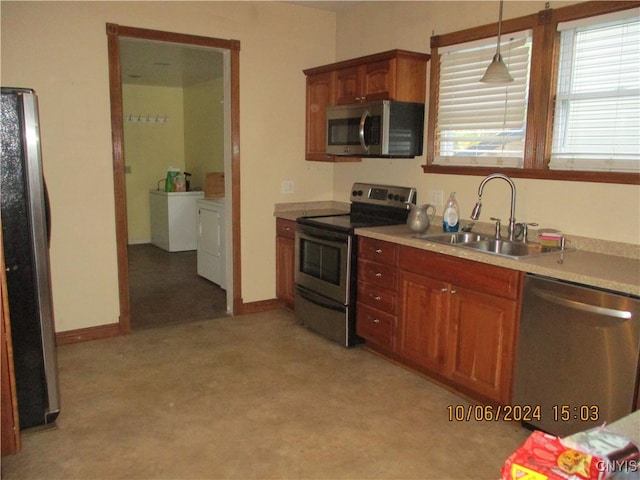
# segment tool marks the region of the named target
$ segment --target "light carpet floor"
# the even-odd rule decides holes
[[[449,422],[447,405],[468,404],[463,399],[415,374],[393,364],[359,347],[348,349],[338,346],[297,325],[289,311],[278,311],[143,330],[126,336],[58,347],[62,410],[55,429],[24,434],[22,452],[2,459],[2,479],[476,479],[497,479],[503,462],[530,433],[517,424],[500,422]]]

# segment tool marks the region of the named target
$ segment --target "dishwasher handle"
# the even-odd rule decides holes
[[[622,319],[629,319],[632,317],[632,313],[628,311],[602,307],[560,297],[550,294],[539,289],[533,289],[533,293],[546,300],[564,307],[570,308],[596,314]]]

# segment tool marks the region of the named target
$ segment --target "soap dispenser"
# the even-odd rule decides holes
[[[443,217],[443,232],[458,232],[459,226],[459,207],[455,195],[456,192],[452,192],[449,197],[444,210]]]

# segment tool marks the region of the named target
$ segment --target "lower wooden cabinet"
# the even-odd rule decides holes
[[[511,270],[418,249],[390,244],[383,247],[378,240],[377,249],[386,251],[395,246],[398,250],[396,271],[392,276],[387,268],[380,268],[380,273],[393,280],[393,287],[387,291],[398,295],[395,299],[384,298],[379,293],[383,285],[372,286],[372,268],[359,269],[358,310],[357,330],[371,348],[382,347],[381,353],[393,355],[394,360],[402,362],[451,386],[463,393],[482,401],[509,404],[511,397],[515,346],[520,297],[521,272]],[[361,239],[360,252],[372,250],[368,243],[371,239]],[[397,309],[377,308],[381,304],[397,305]],[[364,266],[371,267],[371,262],[364,260]]]
[[[371,345],[375,345],[387,350],[392,350],[394,343],[394,333],[396,328],[398,271],[397,266],[399,246],[390,243],[367,238],[360,238],[358,246],[359,255],[358,262],[358,278],[356,320],[356,333],[365,339]]]
[[[461,287],[452,287],[450,302],[448,353],[448,364],[446,374],[453,382],[488,399],[505,404],[510,403],[515,359],[514,353],[518,306],[518,301],[484,293],[480,293]]]
[[[448,328],[448,317],[449,303],[448,284],[423,275],[401,271],[399,293],[400,305],[396,335],[396,353],[418,365],[436,373],[444,373],[446,364]]]
[[[276,297],[282,301],[288,307],[293,309],[294,305],[295,271],[295,222],[287,219],[277,218],[276,221]]]
[[[396,321],[396,316],[371,307],[364,303],[358,301],[356,315],[356,333],[367,340],[371,344],[378,345],[386,349],[393,349],[393,340]]]

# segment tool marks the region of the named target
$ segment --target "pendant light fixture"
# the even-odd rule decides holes
[[[504,62],[500,51],[502,20],[503,4],[503,0],[500,0],[498,29],[497,44],[497,50],[490,65],[488,67],[484,75],[479,82],[488,83],[505,83],[512,82],[514,79],[510,74],[507,67]]]

